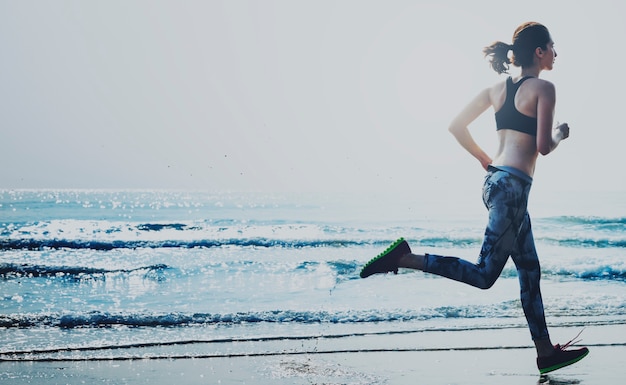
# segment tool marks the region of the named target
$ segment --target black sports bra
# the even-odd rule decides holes
[[[528,76],[521,79],[516,83],[513,83],[511,76],[506,80],[506,98],[503,105],[495,114],[496,124],[497,130],[506,129],[510,129],[534,136],[537,136],[537,118],[524,115],[515,108],[514,99],[518,89],[524,81],[532,77]]]

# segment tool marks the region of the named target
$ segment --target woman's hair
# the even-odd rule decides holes
[[[529,66],[533,64],[534,53],[536,48],[539,47],[545,50],[551,39],[548,29],[540,23],[534,22],[528,22],[519,26],[515,31],[513,37],[513,44],[508,44],[498,41],[483,49],[485,57],[490,56],[489,60],[492,68],[499,74],[504,73],[508,73],[509,64],[520,67]],[[508,52],[512,50],[513,54],[509,59]]]

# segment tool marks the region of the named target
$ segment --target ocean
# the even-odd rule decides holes
[[[408,240],[414,252],[430,252],[476,260],[486,219],[478,191],[466,200],[432,194],[425,200],[418,192],[391,198],[383,194],[255,193],[179,191],[67,190],[0,190],[0,361],[109,360],[214,357],[312,353],[319,349],[318,341],[356,335],[380,337],[438,330],[526,330],[515,269],[510,260],[495,286],[485,291],[420,272],[408,271],[359,279],[361,266],[401,236]],[[612,192],[601,194],[545,194],[529,206],[542,267],[542,290],[549,327],[584,327],[590,325],[625,325],[626,315],[626,193]],[[358,351],[360,346],[345,346],[345,350]]]

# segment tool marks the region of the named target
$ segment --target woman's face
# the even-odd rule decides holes
[[[546,46],[546,50],[542,50],[541,63],[541,68],[547,70],[552,70],[555,60],[557,56],[556,50],[554,48],[554,43],[551,39]]]

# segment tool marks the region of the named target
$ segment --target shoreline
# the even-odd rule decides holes
[[[437,384],[500,384],[504,382],[510,385],[523,384],[553,383],[562,384],[595,383],[620,383],[623,379],[623,369],[626,362],[626,348],[622,346],[591,347],[590,355],[576,364],[541,377],[533,364],[532,357],[534,353],[532,349],[500,349],[472,351],[449,350],[445,351],[384,351],[353,353],[313,353],[293,355],[190,359],[167,359],[147,360],[56,362],[0,362],[0,381],[10,380],[12,384],[80,384],[84,383],[139,384],[171,384],[178,381],[187,384],[319,384],[415,384],[418,379],[420,383]]]
[[[620,383],[622,379],[626,365],[626,325],[588,326],[582,336],[590,348],[590,355],[578,363],[541,377],[535,365],[535,352],[528,342],[527,331],[523,329],[425,332],[396,335],[370,336],[348,336],[337,339],[319,339],[307,342],[298,341],[299,347],[286,341],[278,341],[266,346],[248,345],[248,349],[259,350],[238,353],[228,348],[220,355],[198,355],[192,358],[132,358],[121,357],[89,359],[78,356],[73,360],[45,361],[20,360],[0,362],[0,382],[10,380],[12,384],[72,384],[92,383],[117,384],[171,384],[176,382],[190,384],[414,384],[418,379],[419,383],[438,384],[539,384]],[[555,343],[572,334],[573,328],[551,328]],[[180,346],[182,352],[190,349]],[[205,345],[199,349],[211,349]]]

